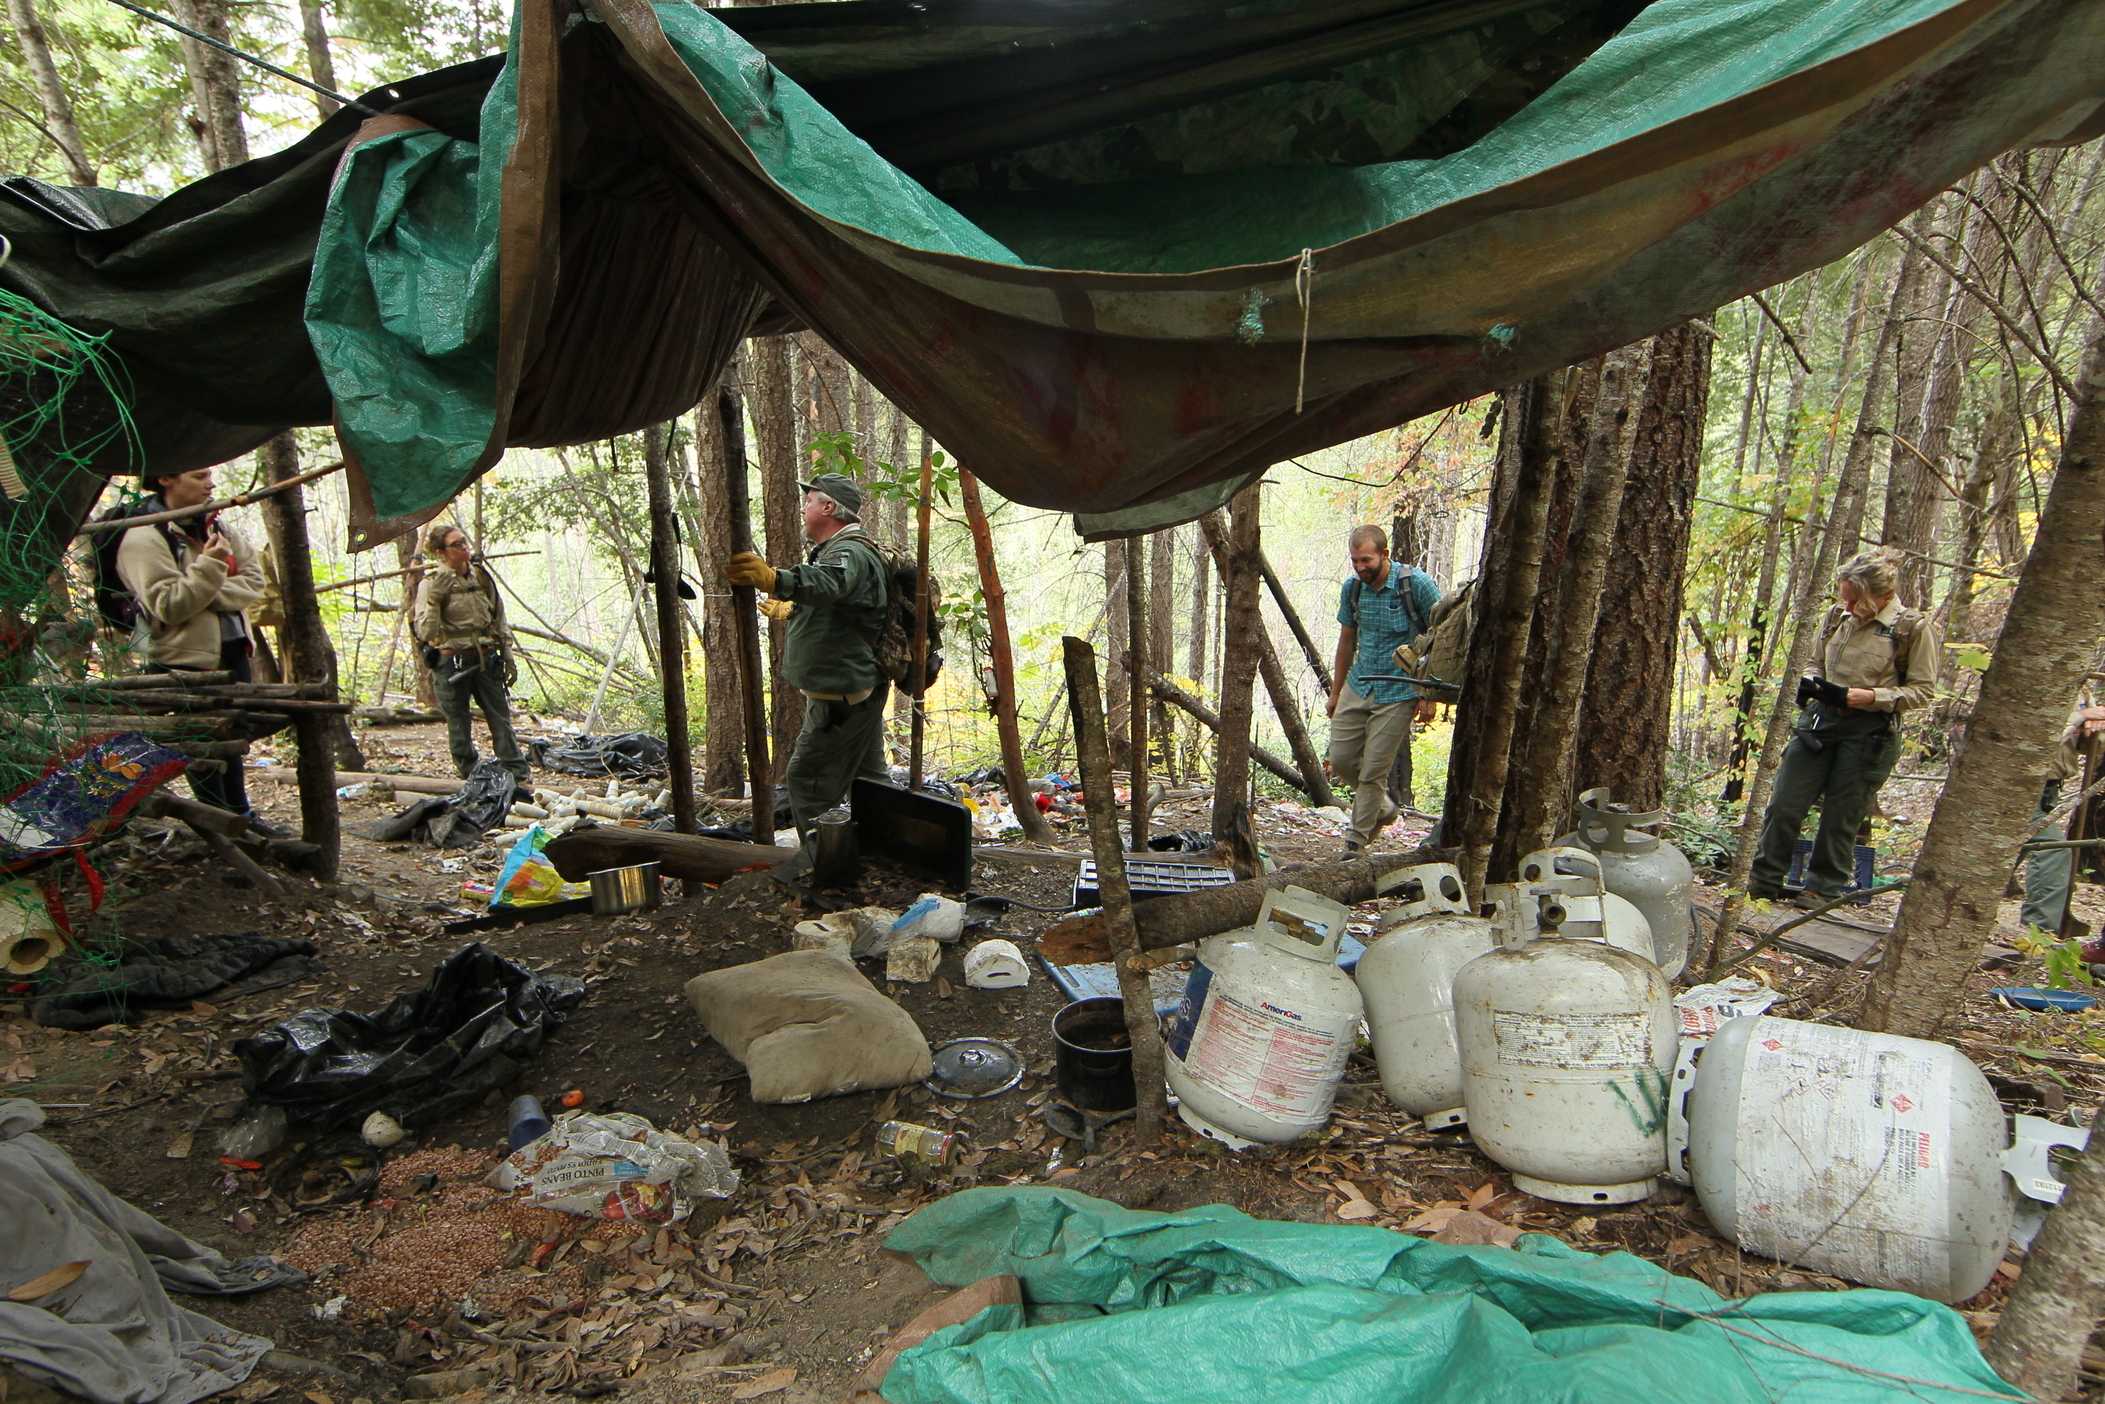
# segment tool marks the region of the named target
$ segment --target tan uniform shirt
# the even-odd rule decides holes
[[[1838,606],[1831,609],[1823,630],[1823,646],[1814,667],[1818,675],[1844,688],[1870,688],[1876,700],[1868,710],[1895,712],[1926,704],[1934,695],[1940,658],[1940,635],[1933,619],[1917,614],[1905,661],[1899,657],[1900,641],[1894,626],[1906,610],[1895,597],[1868,623]]]
[[[222,615],[240,616],[261,599],[262,579],[256,556],[239,534],[222,522],[221,531],[237,564],[231,569],[218,557],[204,555],[195,541],[180,531],[166,533],[156,524],[126,530],[117,555],[118,575],[139,605],[149,631],[150,661],[175,668],[216,668],[221,661]]]
[[[425,644],[446,651],[510,643],[510,633],[496,585],[481,568],[473,565],[465,575],[442,563],[428,571],[418,594],[415,619],[418,638]]]
[[[2081,773],[2083,762],[2081,751],[2085,706],[2079,702],[2072,711],[2066,729],[2062,735],[2049,778],[2058,783]]]

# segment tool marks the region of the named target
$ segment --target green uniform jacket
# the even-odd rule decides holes
[[[773,595],[797,604],[789,619],[783,663],[784,677],[802,692],[849,695],[871,688],[883,680],[874,647],[882,629],[887,598],[886,569],[878,553],[859,525],[850,525],[813,550],[806,564],[779,570]]]

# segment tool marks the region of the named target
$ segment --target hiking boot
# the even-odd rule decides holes
[[[1377,835],[1382,833],[1402,814],[1402,808],[1392,797],[1385,800],[1384,810],[1373,829]]]
[[[270,840],[288,840],[294,837],[291,832],[266,820],[251,809],[244,816],[248,821],[250,832]]]
[[[1809,911],[1822,907],[1836,900],[1842,894],[1828,894],[1807,888],[1789,896],[1788,901],[1790,906]]]

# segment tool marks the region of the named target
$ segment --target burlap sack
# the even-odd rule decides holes
[[[933,1069],[928,1042],[911,1017],[875,988],[857,969],[822,951],[791,951],[749,964],[697,976],[686,985],[686,995],[709,1033],[748,1069],[752,1100],[761,1103],[794,1103],[858,1090],[899,1086],[925,1079]]]

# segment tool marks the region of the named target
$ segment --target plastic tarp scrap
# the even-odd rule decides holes
[[[641,732],[633,732],[610,736],[586,735],[564,738],[542,738],[529,741],[534,764],[567,774],[597,778],[616,777],[632,779],[659,777],[668,774],[668,748],[663,739]]]
[[[7,1206],[8,1231],[0,1236],[0,1281],[14,1289],[65,1264],[85,1263],[79,1276],[30,1301],[0,1297],[0,1360],[75,1397],[129,1404],[188,1404],[240,1384],[271,1348],[270,1340],[229,1329],[172,1301],[169,1294],[234,1296],[304,1280],[296,1269],[267,1257],[232,1263],[210,1248],[186,1238],[111,1193],[77,1166],[66,1152],[36,1133],[46,1118],[36,1103],[18,1099],[0,1102],[0,1202]]]
[[[1049,1404],[1084,1398],[1167,1404],[1290,1398],[1300,1404],[1541,1404],[1699,1398],[1707,1404],[1913,1400],[2020,1399],[1981,1359],[1964,1319],[1945,1306],[1903,1293],[1870,1290],[1770,1293],[1735,1301],[1628,1254],[1588,1255],[1545,1235],[1524,1235],[1516,1248],[1448,1245],[1372,1227],[1263,1221],[1218,1204],[1169,1214],[1130,1210],[1076,1192],[1037,1188],[965,1190],[918,1211],[887,1236],[885,1248],[912,1258],[937,1282],[955,1287],[1007,1272],[1021,1278],[1024,1306],[996,1306],[905,1351],[884,1378],[881,1395],[892,1404]]]
[[[384,1008],[368,1015],[334,1008],[303,1011],[233,1045],[250,1103],[283,1107],[292,1120],[326,1129],[357,1123],[374,1110],[384,1110],[406,1127],[427,1127],[495,1090],[510,1087],[586,993],[582,982],[570,977],[537,974],[477,942],[444,959],[423,989],[398,996]]]
[[[397,841],[415,836],[436,849],[474,847],[487,831],[502,824],[517,796],[520,778],[496,757],[485,757],[475,765],[459,789],[447,796],[424,796],[390,817],[366,827],[365,836],[382,842]]]
[[[19,248],[0,280],[113,346],[140,379],[147,461],[187,467],[267,437],[266,413],[337,423],[350,470],[354,545],[427,517],[512,445],[582,442],[656,423],[697,403],[743,335],[808,325],[1006,498],[1079,512],[1090,536],[1133,533],[1192,518],[1271,465],[1621,345],[1842,255],[2004,149],[2095,134],[2105,102],[2105,6],[2054,0],[1522,0],[1111,4],[839,5],[721,10],[646,0],[521,0],[502,69],[479,64],[367,95],[385,114],[359,124],[347,109],[283,156],[234,168],[122,220],[115,200],[19,183],[0,191],[0,228]]]
[[[125,946],[114,965],[74,956],[47,973],[31,1001],[30,1016],[39,1025],[72,1030],[92,1030],[113,1022],[130,1022],[150,1010],[184,1006],[214,993],[253,994],[314,976],[319,970],[313,942],[264,937],[256,932],[226,935],[164,937]]]

